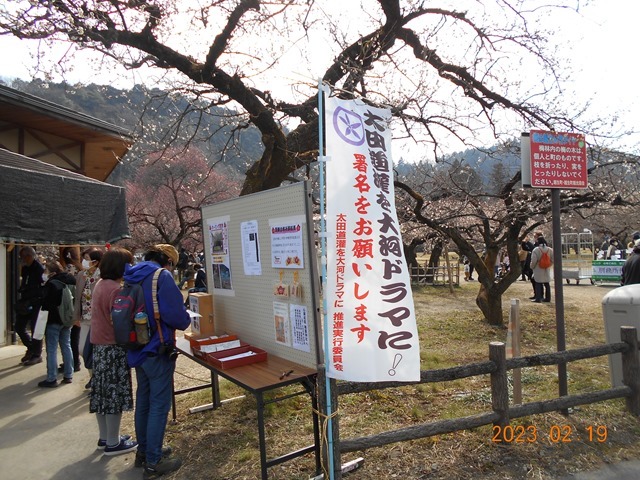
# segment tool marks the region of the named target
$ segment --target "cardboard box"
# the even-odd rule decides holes
[[[194,336],[199,338],[206,337],[210,337],[215,335],[213,299],[212,295],[203,292],[189,294],[189,300],[190,310],[196,315],[192,315],[191,320],[191,331]]]
[[[192,348],[196,345],[195,341],[201,338],[190,331],[185,331],[183,335],[185,339],[189,341],[191,349]]]
[[[267,352],[251,345],[245,345],[241,347],[207,354],[207,361],[214,366],[223,370],[229,369],[258,362],[266,361],[267,357]],[[248,352],[254,352],[254,354],[246,357],[232,359],[228,358]]]

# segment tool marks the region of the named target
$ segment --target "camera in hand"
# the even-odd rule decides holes
[[[160,346],[158,351],[159,355],[166,355],[168,356],[170,360],[174,360],[178,357],[178,352],[174,345],[170,343],[165,343],[161,345]]]

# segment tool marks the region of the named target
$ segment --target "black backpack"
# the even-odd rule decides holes
[[[111,306],[111,318],[114,330],[116,344],[123,346],[128,349],[137,349],[144,345],[138,342],[135,327],[135,315],[141,312],[145,312],[145,303],[143,290],[140,284],[131,284],[125,283],[118,292]]]
[[[149,326],[145,303],[143,288],[139,283],[134,284],[124,283],[115,297],[111,307],[111,318],[114,330],[116,344],[132,350],[140,349],[147,344],[149,340]],[[136,315],[142,313],[146,318],[145,325],[138,323],[136,332]],[[162,269],[160,267],[154,274],[154,278],[158,277]]]

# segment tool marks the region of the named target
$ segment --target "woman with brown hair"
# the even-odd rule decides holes
[[[137,449],[137,442],[130,440],[130,435],[120,436],[119,432],[122,413],[133,409],[133,400],[131,372],[127,362],[127,353],[124,347],[116,344],[114,330],[111,318],[111,306],[120,289],[126,265],[133,261],[133,255],[126,249],[114,247],[104,254],[100,263],[100,278],[93,290],[91,305],[91,323],[90,340],[93,345],[93,375],[91,383],[90,412],[95,413],[99,429],[98,448],[104,450],[105,455],[116,455],[126,453]]]

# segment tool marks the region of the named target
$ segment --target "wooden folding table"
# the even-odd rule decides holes
[[[222,404],[218,382],[220,376],[253,394],[256,400],[257,406],[258,429],[262,480],[268,479],[267,468],[288,461],[311,452],[315,452],[316,468],[316,475],[320,473],[320,440],[317,398],[315,390],[317,371],[300,365],[280,357],[269,354],[266,361],[241,366],[229,369],[221,369],[193,355],[189,342],[178,339],[177,346],[180,353],[210,370],[211,374],[211,382],[209,383],[174,391],[173,404],[173,420],[176,416],[175,395],[182,394],[210,387],[212,391],[212,404],[207,408],[218,409]],[[264,415],[264,409],[265,405],[307,393],[311,398],[311,411],[313,423],[313,430],[314,444],[272,459],[267,459],[266,438]],[[263,393],[294,384],[302,385],[303,390],[265,401]]]

